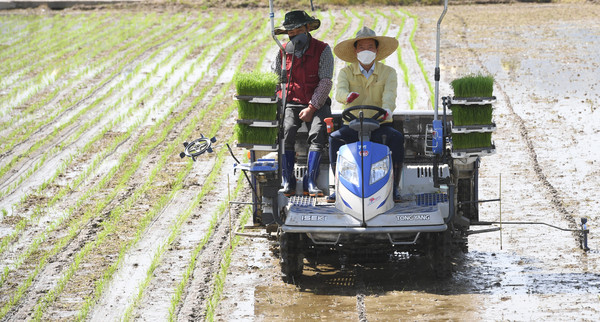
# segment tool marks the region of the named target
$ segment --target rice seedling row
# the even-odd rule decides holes
[[[113,142],[107,145],[109,148],[100,153],[86,170],[81,173],[73,182],[63,187],[59,192],[55,193],[53,197],[43,208],[47,209],[53,206],[63,196],[69,191],[77,187],[83,180],[88,175],[99,165],[100,161],[104,159],[109,152],[114,150],[119,145],[129,138],[134,130],[146,120],[151,111],[155,111],[157,107],[163,104],[167,97],[164,94],[158,103],[154,104],[152,108],[147,110],[141,118],[129,127],[125,133],[119,136],[114,138]],[[99,133],[95,136],[93,140],[87,143],[81,151],[82,154],[89,150],[95,142],[99,139],[115,125],[122,120],[125,115],[130,115],[130,112],[122,115],[115,121],[108,125]],[[0,252],[4,251],[9,242],[13,240],[16,236],[32,218],[24,219],[18,223],[16,228],[9,238],[4,238],[0,247]],[[72,155],[61,166],[49,180],[44,182],[35,193],[41,193],[43,188],[47,186],[61,173],[66,169],[76,156]],[[145,101],[152,91],[149,91],[139,99],[130,109],[140,106],[141,102]],[[32,214],[39,215],[42,211],[42,206],[38,205]],[[167,72],[163,78],[166,79],[172,75],[173,71]],[[179,62],[174,65],[182,61],[190,54],[189,50],[186,55],[180,58]],[[177,86],[172,88],[171,92],[182,83],[178,82]],[[214,37],[216,34],[207,33]],[[180,51],[177,48],[174,52]]]
[[[186,210],[177,220],[170,229],[171,233],[168,238],[157,251],[149,268],[146,275],[146,279],[139,285],[139,289],[137,293],[137,297],[133,300],[131,305],[127,309],[125,315],[125,320],[129,319],[133,311],[140,302],[144,290],[148,285],[153,276],[153,272],[157,268],[161,261],[167,248],[173,243],[180,233],[181,225],[187,221],[197,204],[201,203],[203,198],[214,190],[216,177],[224,163],[224,159],[227,154],[226,149],[221,149],[218,153],[214,168],[211,171],[204,183],[200,192],[195,197]],[[229,107],[224,111],[220,112],[217,120],[212,123],[208,136],[210,137],[221,131],[222,124],[228,118],[235,108],[235,104],[229,104]],[[231,86],[232,80],[222,87],[220,92],[213,99],[205,111],[207,112],[214,108],[216,103],[223,100],[226,92]],[[236,70],[240,69],[248,54],[257,46],[265,41],[266,37],[258,41],[254,41],[253,45],[245,49],[245,53],[241,58]],[[219,215],[215,213],[205,236],[202,240],[207,241],[210,237],[216,221]],[[204,112],[197,117],[201,119],[192,121],[191,124],[198,124],[204,116]],[[237,49],[241,48],[248,43],[248,38],[244,42],[238,45]],[[229,138],[228,143],[232,143],[233,137]],[[196,254],[200,251],[202,247],[198,247]],[[192,267],[185,271],[191,273]],[[175,292],[179,294],[181,286]],[[236,52],[236,49],[229,54]]]
[[[107,122],[111,119],[106,117],[108,113],[116,109],[122,101],[122,97],[107,107],[93,119],[80,126],[76,132],[67,139],[54,147],[46,153],[44,153],[41,159],[33,167],[29,169],[15,181],[4,191],[0,193],[0,197],[7,193],[9,193],[40,168],[49,156],[57,153],[63,150],[67,146],[79,139],[81,135],[85,133],[91,126],[99,126],[101,119],[103,122]],[[129,95],[124,95],[124,97],[131,97],[132,90],[147,82],[153,75],[157,73],[158,67],[162,64],[158,63],[156,67],[135,85],[130,88]],[[120,117],[122,119],[124,115],[131,116],[134,107],[140,107],[145,97],[142,96],[137,103],[132,105],[129,110]],[[130,73],[128,78],[124,79],[123,82],[135,76],[135,73]],[[168,56],[162,61],[167,61],[172,57]],[[163,47],[169,45],[166,42]],[[175,53],[175,51],[171,51],[171,55]],[[112,94],[110,90],[107,94]],[[96,102],[101,102],[101,100],[97,100]],[[102,101],[103,105],[107,103]],[[151,91],[146,94],[151,94]],[[149,57],[152,58],[153,54]]]
[[[403,80],[409,91],[407,103],[410,110],[414,109],[416,98],[416,89],[414,85],[410,79],[410,74],[406,62],[403,58],[402,53],[402,46],[399,46],[396,51],[397,60],[402,73]],[[399,14],[395,10],[394,15],[400,19],[399,28],[395,38],[399,40],[404,28],[406,21],[406,17]],[[390,21],[392,17],[385,17]]]
[[[0,169],[0,177],[5,175],[19,160],[33,153],[51,139],[57,136],[61,131],[80,119],[80,117],[84,115],[98,105],[103,102],[104,98],[113,95],[114,89],[122,87],[118,85],[108,89],[104,96],[97,99],[91,104],[85,107],[67,121],[54,129],[52,133],[44,137],[44,139],[36,141],[25,153],[15,156],[6,164]],[[134,77],[136,73],[130,73],[127,77],[121,80],[118,84],[123,84],[127,81]],[[105,114],[112,109],[106,109],[101,113]],[[87,122],[88,127],[95,122]],[[139,71],[139,67],[133,70],[135,71]],[[77,135],[71,139],[73,140],[77,138]],[[82,134],[81,130],[77,133]],[[164,42],[162,46],[167,45]],[[148,48],[140,48],[142,50]],[[157,41],[163,40],[161,38]],[[99,117],[95,118],[99,120]]]
[[[334,39],[333,44],[333,46],[337,45],[337,44],[342,36],[346,34],[347,31],[350,26],[352,19],[347,15],[346,10],[341,10],[341,12],[344,18],[343,21],[347,21],[346,22],[342,28],[342,29],[337,35]]]
[[[74,84],[80,86],[95,78],[94,70],[101,70],[105,68],[98,68],[104,63],[113,58],[116,52],[127,53],[122,48],[128,46],[126,40],[139,35],[135,30],[124,26],[115,26],[116,30],[108,29],[103,29],[105,34],[97,33],[96,42],[102,38],[102,45],[92,46],[80,43],[77,48],[89,48],[85,50],[80,50],[74,55],[70,56],[66,59],[59,55],[46,55],[52,57],[52,61],[45,63],[46,69],[39,73],[37,77],[24,81],[13,89],[14,93],[25,92],[26,94],[14,99],[7,97],[13,101],[5,102],[6,108],[3,112],[23,118],[22,122],[29,120],[33,117],[42,118],[47,110],[38,111],[39,107],[43,107],[66,91],[73,92],[68,90]],[[19,124],[7,124],[3,123],[0,128],[4,129],[10,125],[14,128]],[[152,34],[152,30],[148,30],[148,34]],[[21,90],[29,87],[27,91]],[[79,79],[86,77],[83,81]]]
[[[350,18],[346,12],[346,10],[341,10],[341,12],[344,17],[343,21],[346,21],[341,32],[337,34],[333,42],[332,51],[335,46],[339,41],[342,36],[349,38],[353,37],[362,27],[363,21],[364,21],[363,17],[358,17],[359,21],[355,30],[348,35],[346,35],[353,19]],[[337,75],[334,75],[332,87],[329,96],[331,97],[335,97],[336,83]],[[340,69],[347,65],[345,62],[341,62],[341,65],[337,65],[341,68]],[[356,15],[354,9],[351,9],[351,14]],[[335,68],[333,73],[336,73]],[[335,60],[335,54],[334,57]]]
[[[353,35],[355,35],[357,31],[361,29],[364,25],[364,21],[365,19],[364,15],[359,15],[354,8],[350,9],[350,10],[353,16],[354,15],[358,20],[358,26],[356,32],[353,33]]]
[[[87,54],[81,57],[87,61],[75,61],[70,59],[69,61],[73,66],[84,65],[83,71],[79,71],[76,76],[71,78],[62,86],[58,86],[50,93],[43,98],[39,98],[22,111],[20,115],[29,115],[41,107],[45,106],[73,83],[77,84],[81,86],[79,82],[81,77],[87,77],[81,83],[95,79],[98,74],[103,72],[106,68],[111,66],[111,60],[116,58],[117,54],[127,56],[129,51],[127,47],[133,49],[137,47],[128,45],[131,43],[138,43],[147,39],[151,39],[155,36],[157,32],[164,33],[158,26],[154,28],[148,28],[145,35],[141,35],[137,28],[128,28],[126,23],[124,26],[120,25],[116,27],[117,31],[108,30],[108,37],[102,41],[103,46],[91,46],[95,53],[108,53],[98,60],[86,59]],[[62,102],[68,105],[74,101],[78,101],[78,99],[74,100],[72,96],[77,92],[72,90],[69,97],[62,99]],[[142,28],[151,26],[154,22],[145,18],[144,22],[135,24]],[[41,119],[48,118],[43,114],[37,117]],[[26,135],[32,131],[30,130],[22,135]],[[13,125],[18,129],[20,124]],[[27,128],[32,128],[27,123]],[[34,122],[29,119],[28,123]],[[175,28],[174,23],[171,28]],[[60,115],[55,112],[54,115]]]
[[[52,297],[54,293],[50,292],[52,293],[48,293],[48,295],[46,297],[47,300]],[[38,309],[38,312],[39,312],[44,311],[42,310],[44,309]],[[167,133],[169,131],[163,131],[163,133]],[[45,306],[43,304],[42,306],[38,306],[38,308]],[[61,285],[59,283],[59,290]],[[157,141],[160,142],[160,141],[161,140]],[[38,313],[38,317],[39,315],[39,313]]]
[[[30,60],[29,56],[33,54],[36,50],[41,51],[45,51],[50,46],[56,47],[52,45],[63,31],[67,30],[74,25],[82,22],[85,18],[84,16],[74,17],[70,16],[67,24],[62,23],[58,25],[58,29],[55,25],[57,21],[65,18],[55,14],[52,18],[42,19],[38,19],[34,22],[37,26],[32,28],[26,27],[28,31],[24,32],[20,35],[11,34],[10,32],[3,34],[14,42],[7,50],[3,50],[0,54],[0,58],[7,64],[0,65],[0,75],[4,77],[8,74],[13,73],[23,64],[18,61],[21,59]]]
[[[120,25],[115,26],[112,28],[108,28],[102,24],[94,25],[90,25],[99,30],[78,30],[79,36],[72,39],[65,37],[55,42],[59,45],[55,48],[48,48],[36,54],[41,55],[42,59],[36,59],[37,56],[26,59],[19,60],[20,66],[15,66],[15,70],[25,66],[25,68],[14,75],[20,75],[14,79],[10,92],[0,99],[0,105],[3,113],[9,112],[16,107],[28,105],[28,101],[39,92],[44,92],[44,90],[60,80],[60,78],[81,64],[86,62],[92,60],[94,55],[87,55],[88,51],[97,53],[105,47],[107,38],[113,38],[123,33],[123,29],[127,26],[124,21],[120,21]],[[102,39],[102,45],[94,45],[100,41]],[[15,71],[10,70],[6,73],[12,73]],[[90,38],[89,34],[95,35]]]
[[[241,239],[240,235],[237,235],[237,232],[242,233],[244,232],[244,228],[249,219],[252,214],[251,207],[246,207],[243,211],[236,229],[235,228],[236,234],[230,242],[230,247],[226,247],[221,262],[219,270],[214,278],[213,290],[207,305],[205,316],[205,320],[212,321],[214,320],[215,311],[219,304],[231,262],[232,256]],[[169,316],[169,321],[173,321],[176,319]],[[238,181],[242,181],[239,178]]]
[[[386,25],[384,29],[381,33],[381,35],[387,35],[389,31],[389,29],[391,25],[391,20],[387,18],[387,16],[382,13],[379,9],[376,9],[377,16],[370,10],[369,9],[368,13],[374,21],[373,25],[374,29],[378,24],[379,16],[383,17],[386,21]],[[385,64],[386,59],[383,59],[381,62]]]
[[[96,34],[101,33],[103,29],[112,30],[101,21],[93,21],[89,24],[85,24],[83,28],[72,31],[73,25],[80,22],[76,18],[65,22],[59,20],[56,24],[57,28],[53,28],[45,32],[36,33],[34,40],[43,40],[42,44],[32,44],[18,51],[13,53],[10,59],[15,60],[7,62],[9,67],[0,73],[3,78],[2,86],[8,88],[12,87],[11,92],[0,100],[0,106],[4,105],[5,108],[10,107],[10,100],[26,88],[25,85],[31,86],[33,80],[35,80],[46,74],[48,70],[56,71],[56,66],[53,64],[59,64],[62,62],[57,58],[75,50],[84,51],[100,46],[93,46],[93,42],[85,38],[98,38],[96,37],[86,37],[87,33]],[[37,71],[38,77],[32,77]],[[19,48],[11,48],[16,51]],[[7,113],[3,109],[2,113]]]
[[[190,277],[196,266],[200,253],[205,247],[216,225],[220,215],[223,214],[228,204],[228,200],[223,200],[219,205],[213,214],[208,231],[200,242],[195,248],[190,258],[190,262],[186,268],[184,273],[174,292],[169,310],[169,320],[172,321],[177,318],[178,307],[180,307],[183,292],[190,282]],[[244,183],[241,179],[241,173],[237,180],[238,184],[233,193],[233,199],[235,199]],[[254,70],[256,71],[261,70],[263,61],[259,59]],[[227,111],[223,116],[226,116],[234,110],[235,104],[231,104]],[[270,47],[264,45],[261,57],[265,55]],[[213,125],[211,132],[216,132],[217,126]],[[240,72],[240,64],[236,70],[236,74]],[[250,51],[246,50],[243,61]],[[216,300],[211,302],[216,305]],[[260,42],[259,43],[264,41],[264,37]],[[224,280],[223,276],[220,280]]]
[[[397,9],[409,17],[413,20],[413,28],[410,35],[409,40],[415,56],[416,61],[420,68],[423,78],[427,85],[427,89],[430,91],[430,96],[429,100],[433,109],[434,105],[434,90],[428,75],[422,62],[419,56],[418,49],[414,41],[414,36],[416,32],[418,24],[418,16],[415,15],[403,9]],[[417,93],[416,95],[416,90],[411,90],[411,99],[413,96],[416,100]]]

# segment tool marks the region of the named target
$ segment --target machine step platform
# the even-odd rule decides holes
[[[432,213],[438,211],[438,203],[448,204],[448,196],[444,193],[425,193],[416,195],[404,196],[404,201],[395,204],[393,208],[378,216],[415,214]],[[307,196],[291,196],[288,200],[289,213],[312,215],[335,215],[348,216],[336,208],[334,204],[325,202],[325,198],[319,198]]]

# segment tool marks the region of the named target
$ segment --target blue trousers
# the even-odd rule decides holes
[[[378,143],[383,144],[383,136],[386,136],[386,144],[392,153],[392,163],[396,165],[401,164],[404,158],[404,139],[403,134],[389,125],[381,125],[381,127],[371,133],[371,141]],[[348,125],[344,125],[339,129],[330,134],[329,141],[329,155],[332,169],[335,169],[339,148],[343,145],[359,141],[358,132],[350,129]]]

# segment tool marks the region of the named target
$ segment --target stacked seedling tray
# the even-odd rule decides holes
[[[237,146],[251,150],[258,151],[277,151],[277,145],[278,126],[277,115],[277,99],[275,95],[276,87],[278,80],[276,75],[272,73],[252,72],[248,73],[239,73],[235,75],[234,81],[237,93],[236,98],[238,106],[238,118],[235,130],[235,134],[238,142]]]
[[[451,85],[454,90],[454,97],[450,98],[449,105],[453,117],[451,133],[452,143],[452,156],[455,158],[465,158],[489,155],[495,153],[495,147],[492,141],[492,132],[496,130],[496,125],[492,121],[492,114],[493,110],[492,105],[496,99],[493,95],[493,77],[489,76],[475,75],[471,75],[452,81]]]

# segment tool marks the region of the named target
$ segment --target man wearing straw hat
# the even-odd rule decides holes
[[[397,93],[397,75],[395,69],[379,62],[394,52],[398,46],[398,42],[395,38],[383,36],[377,36],[375,32],[365,26],[357,32],[356,37],[341,42],[334,47],[334,52],[337,57],[351,64],[339,71],[335,98],[346,107],[361,105],[370,105],[380,107],[387,110],[380,128],[372,132],[371,138],[373,142],[385,144],[391,149],[394,174],[394,186],[393,197],[395,202],[400,202],[399,183],[404,155],[404,141],[403,134],[392,127],[392,112],[395,108],[395,104]],[[358,141],[358,133],[350,128],[346,124],[330,135],[329,141],[330,145],[329,152],[333,173],[335,173],[337,153],[342,145]],[[335,202],[335,193],[327,197],[327,202]],[[365,118],[373,115],[374,111],[364,110]]]
[[[312,37],[309,32],[318,29],[320,25],[320,20],[310,16],[305,11],[297,10],[286,13],[283,26],[275,29],[275,34],[287,34],[291,40],[284,45],[286,53],[279,50],[272,70],[278,75],[287,79],[287,104],[284,113],[284,153],[282,163],[282,189],[285,196],[295,195],[296,185],[296,179],[294,173],[295,152],[294,147],[297,132],[303,121],[307,123],[308,133],[308,140],[310,144],[308,156],[308,171],[303,181],[304,185],[304,193],[313,196],[323,196],[323,192],[318,188],[316,181],[319,171],[321,154],[327,142],[326,126],[324,119],[331,116],[331,100],[328,96],[332,86],[334,59],[329,45]],[[278,96],[282,99],[282,89],[278,89]],[[282,76],[283,66],[288,73]]]

